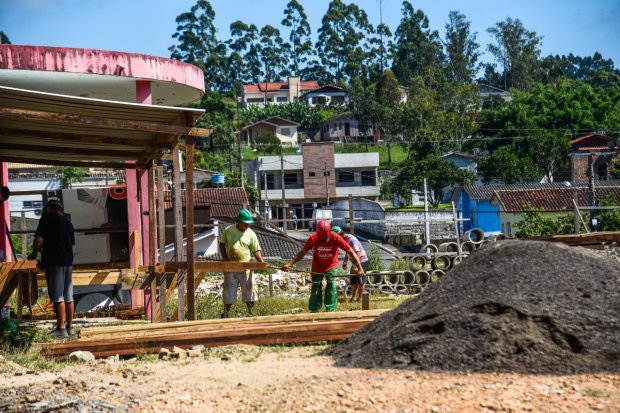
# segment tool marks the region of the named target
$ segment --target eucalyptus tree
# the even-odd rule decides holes
[[[224,44],[218,40],[214,23],[215,12],[208,0],[198,0],[190,10],[177,16],[175,20],[177,24],[176,31],[172,36],[178,43],[169,47],[172,58],[196,65],[203,70],[207,87],[211,89],[218,89],[227,81],[225,72],[226,48]]]
[[[288,54],[287,58],[290,63],[290,72],[294,75],[299,76],[303,67],[304,67],[313,53],[312,42],[310,38],[311,32],[311,28],[306,14],[302,5],[296,0],[290,0],[284,12],[285,17],[280,24],[290,29]]]
[[[259,31],[260,46],[259,51],[261,60],[263,65],[263,69],[265,80],[269,82],[282,80],[281,78],[290,74],[286,65],[286,57],[288,46],[284,44],[283,40],[278,29],[270,25],[266,25]]]
[[[226,42],[230,50],[229,59],[229,68],[228,73],[241,83],[256,83],[262,79],[264,74],[262,68],[259,51],[260,47],[259,40],[259,33],[257,27],[253,24],[249,25],[239,20],[230,24],[231,38]]]
[[[399,80],[401,84],[406,84],[416,76],[420,75],[430,67],[434,66],[437,67],[441,66],[443,59],[442,46],[440,41],[438,32],[429,29],[429,20],[423,11],[419,9],[415,10],[409,1],[403,1],[402,6],[402,17],[399,25],[395,33],[392,54],[394,60],[392,66],[393,71]]]
[[[489,44],[488,49],[493,55],[502,68],[502,74],[504,82],[504,90],[513,87],[523,90],[536,81],[540,75],[540,64],[539,60],[542,37],[538,36],[535,31],[531,31],[525,28],[520,20],[509,17],[486,30],[494,37],[495,43]]]
[[[448,78],[458,82],[472,82],[478,69],[478,60],[481,54],[479,49],[480,45],[476,42],[476,33],[471,33],[470,24],[465,15],[457,11],[451,11],[449,14],[449,20],[445,27],[446,29],[445,42],[444,42],[447,58]]]
[[[373,27],[368,21],[367,13],[354,4],[346,4],[339,0],[331,0],[327,11],[322,19],[322,24],[318,31],[319,35],[316,45],[316,49],[322,63],[330,74],[333,81],[350,80],[363,74],[366,68],[365,66],[368,55],[364,40],[370,37],[373,31]]]

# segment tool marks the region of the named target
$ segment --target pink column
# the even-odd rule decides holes
[[[12,253],[6,228],[10,228],[10,213],[9,202],[8,200],[0,204],[0,225],[0,248],[4,253],[4,259],[7,261],[12,261]],[[0,162],[0,186],[8,186],[8,164],[4,162]]]

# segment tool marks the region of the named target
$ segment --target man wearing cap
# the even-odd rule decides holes
[[[340,236],[332,231],[330,221],[323,220],[318,222],[316,232],[312,234],[303,247],[287,264],[280,268],[284,271],[289,271],[294,264],[302,259],[309,250],[314,249],[312,263],[312,282],[311,293],[309,301],[309,309],[312,313],[320,311],[324,303],[326,312],[332,312],[336,310],[337,304],[337,291],[334,276],[338,270],[338,255],[339,249],[345,251],[350,260],[355,264],[358,269],[358,276],[365,276],[364,270],[358,257],[353,251],[347,242]],[[323,297],[323,279],[326,279],[324,298]]]
[[[338,226],[332,227],[332,231],[340,235],[351,247],[359,259],[363,268],[365,273],[368,268],[368,257],[360,241],[353,235],[345,232]],[[366,280],[366,276],[360,276],[356,269],[351,268],[350,284],[351,286],[351,301],[361,301],[362,295],[364,291],[364,287]],[[345,270],[347,270],[348,258],[349,257],[345,256],[342,267]]]
[[[244,209],[238,212],[236,224],[228,226],[224,231],[220,240],[219,247],[220,253],[225,261],[250,262],[252,254],[258,262],[264,262],[256,233],[250,229],[250,225],[254,222],[251,214],[248,210]],[[251,270],[239,272],[224,273],[223,298],[224,310],[222,314],[222,318],[227,318],[231,307],[237,300],[237,290],[240,285],[241,288],[243,301],[246,303],[249,315],[252,315],[252,309],[258,298],[257,290],[254,285],[253,280],[253,274]]]
[[[72,276],[73,254],[73,245],[75,245],[74,228],[70,221],[64,215],[64,208],[61,202],[57,200],[51,200],[46,205],[36,230],[31,254],[27,258],[33,260],[37,258],[37,253],[41,251],[41,264],[45,271],[49,297],[53,304],[57,323],[56,328],[50,335],[57,337],[67,337],[74,334],[73,322],[74,310]]]

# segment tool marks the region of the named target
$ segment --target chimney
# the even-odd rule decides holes
[[[289,102],[291,102],[296,101],[299,97],[300,95],[301,81],[299,76],[292,76],[288,78],[289,94],[288,99],[289,97]]]

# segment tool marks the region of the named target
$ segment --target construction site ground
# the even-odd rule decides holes
[[[82,364],[68,366],[56,371],[31,372],[5,359],[0,359],[0,411],[52,411],[59,408],[63,411],[96,412],[108,411],[125,412],[356,412],[617,412],[620,405],[620,374],[529,375],[502,373],[433,372],[407,370],[379,369],[370,370],[335,367],[331,358],[321,355],[326,345],[291,347],[234,346],[210,349],[203,358],[168,361],[104,359]]]

